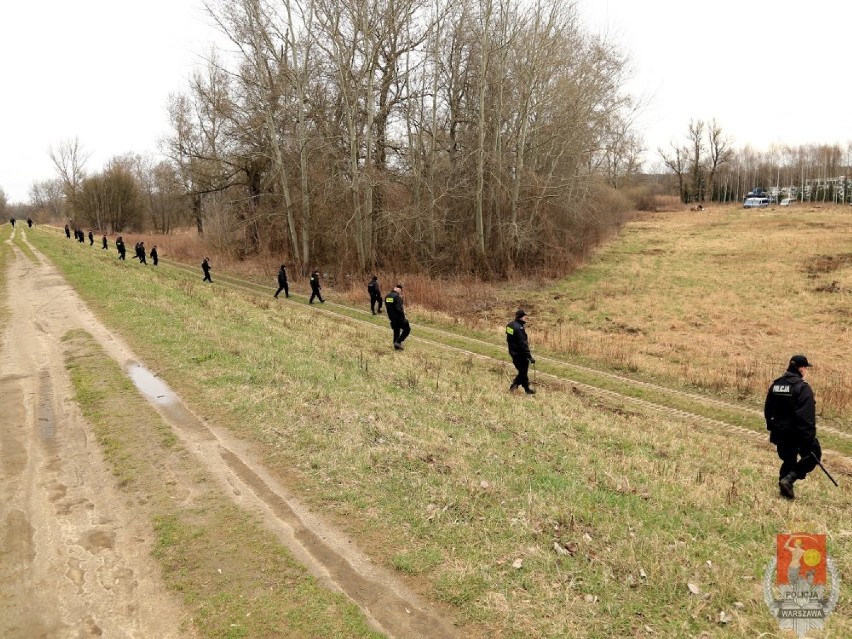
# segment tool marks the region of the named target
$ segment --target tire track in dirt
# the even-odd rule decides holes
[[[70,386],[59,341],[65,320],[74,321],[52,302],[63,295],[57,288],[59,279],[16,249],[7,271],[5,303],[9,312],[0,340],[0,403],[3,407],[0,434],[0,636],[11,639],[39,637],[65,639],[102,636],[117,637],[186,637],[178,628],[184,611],[164,589],[149,555],[150,541],[119,493],[97,447],[90,442],[85,423],[70,396]]]
[[[34,268],[40,278],[53,281],[51,295],[56,307],[50,316],[39,315],[42,329],[53,335],[63,335],[72,328],[84,328],[121,367],[155,409],[171,427],[183,444],[218,481],[222,489],[239,505],[260,515],[267,526],[308,570],[328,588],[345,594],[360,607],[374,627],[390,636],[430,639],[451,639],[458,636],[454,625],[435,611],[432,606],[399,582],[392,573],[376,565],[345,536],[299,502],[288,490],[265,471],[248,445],[196,416],[170,389],[138,362],[139,358],[118,338],[110,333],[35,248],[31,247],[42,262]],[[98,537],[86,539],[90,544],[105,543],[108,539]]]

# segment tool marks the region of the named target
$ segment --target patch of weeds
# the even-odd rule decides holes
[[[395,555],[392,559],[392,564],[395,569],[405,573],[417,575],[422,574],[431,570],[440,564],[443,560],[441,551],[435,548],[427,548],[429,547],[402,552]]]
[[[487,584],[481,576],[473,574],[444,573],[437,578],[434,585],[434,591],[436,598],[440,601],[459,606],[469,603],[484,593],[487,589]]]

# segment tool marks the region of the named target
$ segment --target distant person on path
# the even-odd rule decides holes
[[[85,233],[81,230],[83,229],[79,229],[78,232],[78,242],[81,243],[85,243]]]
[[[321,288],[320,279],[320,274],[318,270],[314,270],[310,276],[310,284],[312,292],[309,300],[309,304],[313,304],[314,299],[317,298],[322,304],[325,301],[322,297],[320,292]]]
[[[506,326],[506,331],[508,351],[514,365],[518,372],[510,386],[509,391],[514,392],[519,386],[523,388],[526,394],[535,394],[535,390],[530,388],[529,383],[528,371],[530,362],[535,364],[535,360],[531,354],[528,339],[525,328],[526,320],[528,316],[524,310],[520,309],[515,312],[515,319]]]
[[[88,234],[88,238],[89,240],[90,246],[93,246],[94,242],[94,235],[92,230],[90,230]]]
[[[385,299],[385,306],[390,325],[393,331],[393,347],[397,350],[404,350],[403,343],[409,335],[411,331],[410,323],[405,317],[403,297],[402,295],[403,287],[402,283],[397,283]]]
[[[118,254],[120,260],[125,260],[126,250],[125,244],[124,244],[122,236],[118,236],[115,243]]]
[[[377,315],[376,304],[378,304],[378,313],[382,313],[382,294],[377,276],[373,275],[371,281],[367,284],[367,289],[370,296],[370,304],[372,315]]]
[[[152,260],[154,266],[158,266],[158,254],[156,245],[154,245],[151,250],[150,252],[150,256]]]
[[[794,482],[805,478],[816,466],[821,457],[821,448],[816,436],[816,412],[813,392],[804,378],[811,365],[805,355],[795,355],[790,359],[786,373],[771,383],[765,402],[764,413],[767,428],[770,433],[770,442],[776,445],[778,455],[782,462],[779,472],[779,489],[781,496],[787,499],[794,499]]]
[[[65,235],[66,233],[66,238],[69,239],[71,238],[71,234],[69,225],[67,223],[64,227]]]
[[[277,276],[278,288],[274,295],[277,299],[282,289],[285,293],[285,297],[289,299],[289,291],[287,274],[285,265],[281,264]]]
[[[13,217],[11,218],[10,219],[10,224],[14,227],[16,223],[16,219]]]
[[[32,219],[28,217],[27,220],[28,228],[32,228],[32,227],[34,223]]]
[[[102,250],[104,250],[108,249],[108,240],[106,235],[105,234],[102,238]]]
[[[211,267],[209,263],[209,258],[205,257],[201,265],[204,275],[203,281],[212,282],[211,276],[210,275]]]
[[[146,256],[146,250],[144,246],[144,242],[139,242],[136,247],[137,258],[138,258],[141,264],[147,265]]]

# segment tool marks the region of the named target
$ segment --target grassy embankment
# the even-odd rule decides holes
[[[801,526],[831,533],[830,550],[843,572],[849,572],[851,498],[814,475],[800,488],[801,499],[791,505],[776,498],[776,463],[771,449],[719,433],[553,388],[532,399],[505,394],[506,367],[412,341],[403,354],[389,350],[389,332],[330,318],[305,306],[247,296],[168,267],[157,270],[79,249],[63,239],[41,235],[36,240],[108,324],[120,332],[145,361],[208,418],[261,445],[265,464],[319,510],[343,525],[378,562],[398,569],[415,589],[449,606],[469,636],[639,637],[646,636],[751,636],[778,630],[762,602],[761,577],[774,552],[774,534]],[[837,637],[851,633],[849,586],[844,586],[839,608],[827,623]],[[722,610],[732,617],[728,624],[718,621]],[[687,584],[697,585],[700,595],[691,594]]]
[[[114,361],[83,331],[71,331],[65,337],[66,358],[77,398],[85,417],[89,420],[122,489],[127,493],[132,507],[151,520],[155,535],[155,556],[161,563],[166,584],[181,594],[190,618],[184,622],[188,629],[203,637],[378,637],[368,629],[356,605],[321,588],[261,524],[221,495],[216,485],[178,442],[174,434],[136,390]],[[115,419],[117,405],[128,418]]]

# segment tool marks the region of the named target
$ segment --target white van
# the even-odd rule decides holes
[[[747,198],[743,204],[744,208],[759,208],[768,207],[770,203],[769,198],[765,197],[753,197],[751,198]]]

